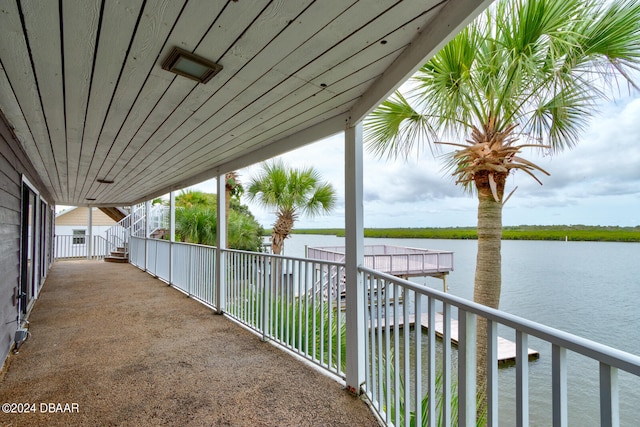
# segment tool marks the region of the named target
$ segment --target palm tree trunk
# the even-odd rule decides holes
[[[293,227],[295,219],[295,214],[291,212],[286,211],[278,213],[277,219],[273,227],[272,236],[272,252],[278,256],[281,252],[284,244],[284,240],[288,237]]]
[[[491,191],[487,173],[480,173],[474,178],[478,192],[478,246],[474,290],[474,301],[483,305],[498,309],[500,299],[501,287],[501,248],[502,226],[502,201],[496,201]],[[477,366],[476,370],[477,380],[477,394],[482,397],[481,402],[486,403],[487,365],[487,323],[485,318],[478,318],[477,327],[477,344],[476,348]],[[496,176],[496,181],[499,199],[502,200],[504,189],[505,176]],[[479,412],[485,408],[480,407]]]

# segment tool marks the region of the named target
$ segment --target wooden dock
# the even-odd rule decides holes
[[[513,342],[499,336],[497,340],[498,348],[497,355],[499,364],[508,364],[515,363],[516,359],[516,344]],[[436,313],[435,318],[435,330],[438,337],[443,338],[444,332],[444,317],[442,313]],[[458,323],[456,319],[451,319],[451,341],[456,347],[458,344]],[[540,355],[538,351],[528,348],[528,357],[529,361],[538,359]],[[420,323],[422,328],[428,330],[428,314],[423,312]],[[404,326],[404,319],[401,315],[398,319],[398,327],[401,328]],[[415,315],[411,314],[409,318],[411,327],[415,325]],[[382,328],[386,327],[386,319],[383,319],[381,326]],[[389,325],[390,328],[394,326],[393,321],[391,317]],[[374,319],[374,328],[376,325],[375,319]]]

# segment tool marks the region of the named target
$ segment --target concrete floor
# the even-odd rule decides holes
[[[63,261],[54,264],[30,317],[30,337],[17,353],[10,356],[0,375],[0,403],[28,404],[36,413],[0,413],[0,426],[68,425],[113,426],[174,425],[187,426],[377,426],[377,421],[363,401],[347,393],[340,384],[311,368],[206,307],[131,265],[88,261]]]

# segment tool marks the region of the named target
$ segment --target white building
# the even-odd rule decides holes
[[[56,214],[55,225],[55,234],[56,238],[55,253],[55,258],[84,257],[87,255],[87,241],[89,234],[89,212],[87,207],[72,207]],[[104,251],[105,245],[101,244],[105,237],[106,231],[117,222],[99,208],[93,207],[91,210],[91,234],[93,237],[93,254],[104,256]]]

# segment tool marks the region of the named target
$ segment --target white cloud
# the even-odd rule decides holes
[[[538,174],[542,187],[524,173],[516,173],[509,178],[507,192],[518,185],[518,189],[505,206],[503,221],[504,225],[544,224],[640,225],[640,97],[630,98],[604,105],[602,113],[594,118],[576,147],[550,157],[531,152],[524,153],[525,157],[536,163],[552,175]],[[434,159],[430,152],[422,153],[420,159],[397,160],[379,159],[364,151],[364,203],[365,227],[388,227],[471,226],[476,224],[476,198],[464,193],[443,168],[443,159]],[[294,167],[313,166],[336,188],[339,202],[332,215],[311,219],[301,218],[296,227],[344,227],[344,143],[342,135],[337,135],[281,156],[285,162]],[[275,214],[249,203],[252,211],[264,226],[270,227],[275,219]],[[258,170],[258,165],[239,170],[241,182],[247,182]],[[215,181],[195,186],[206,191],[215,192]]]

